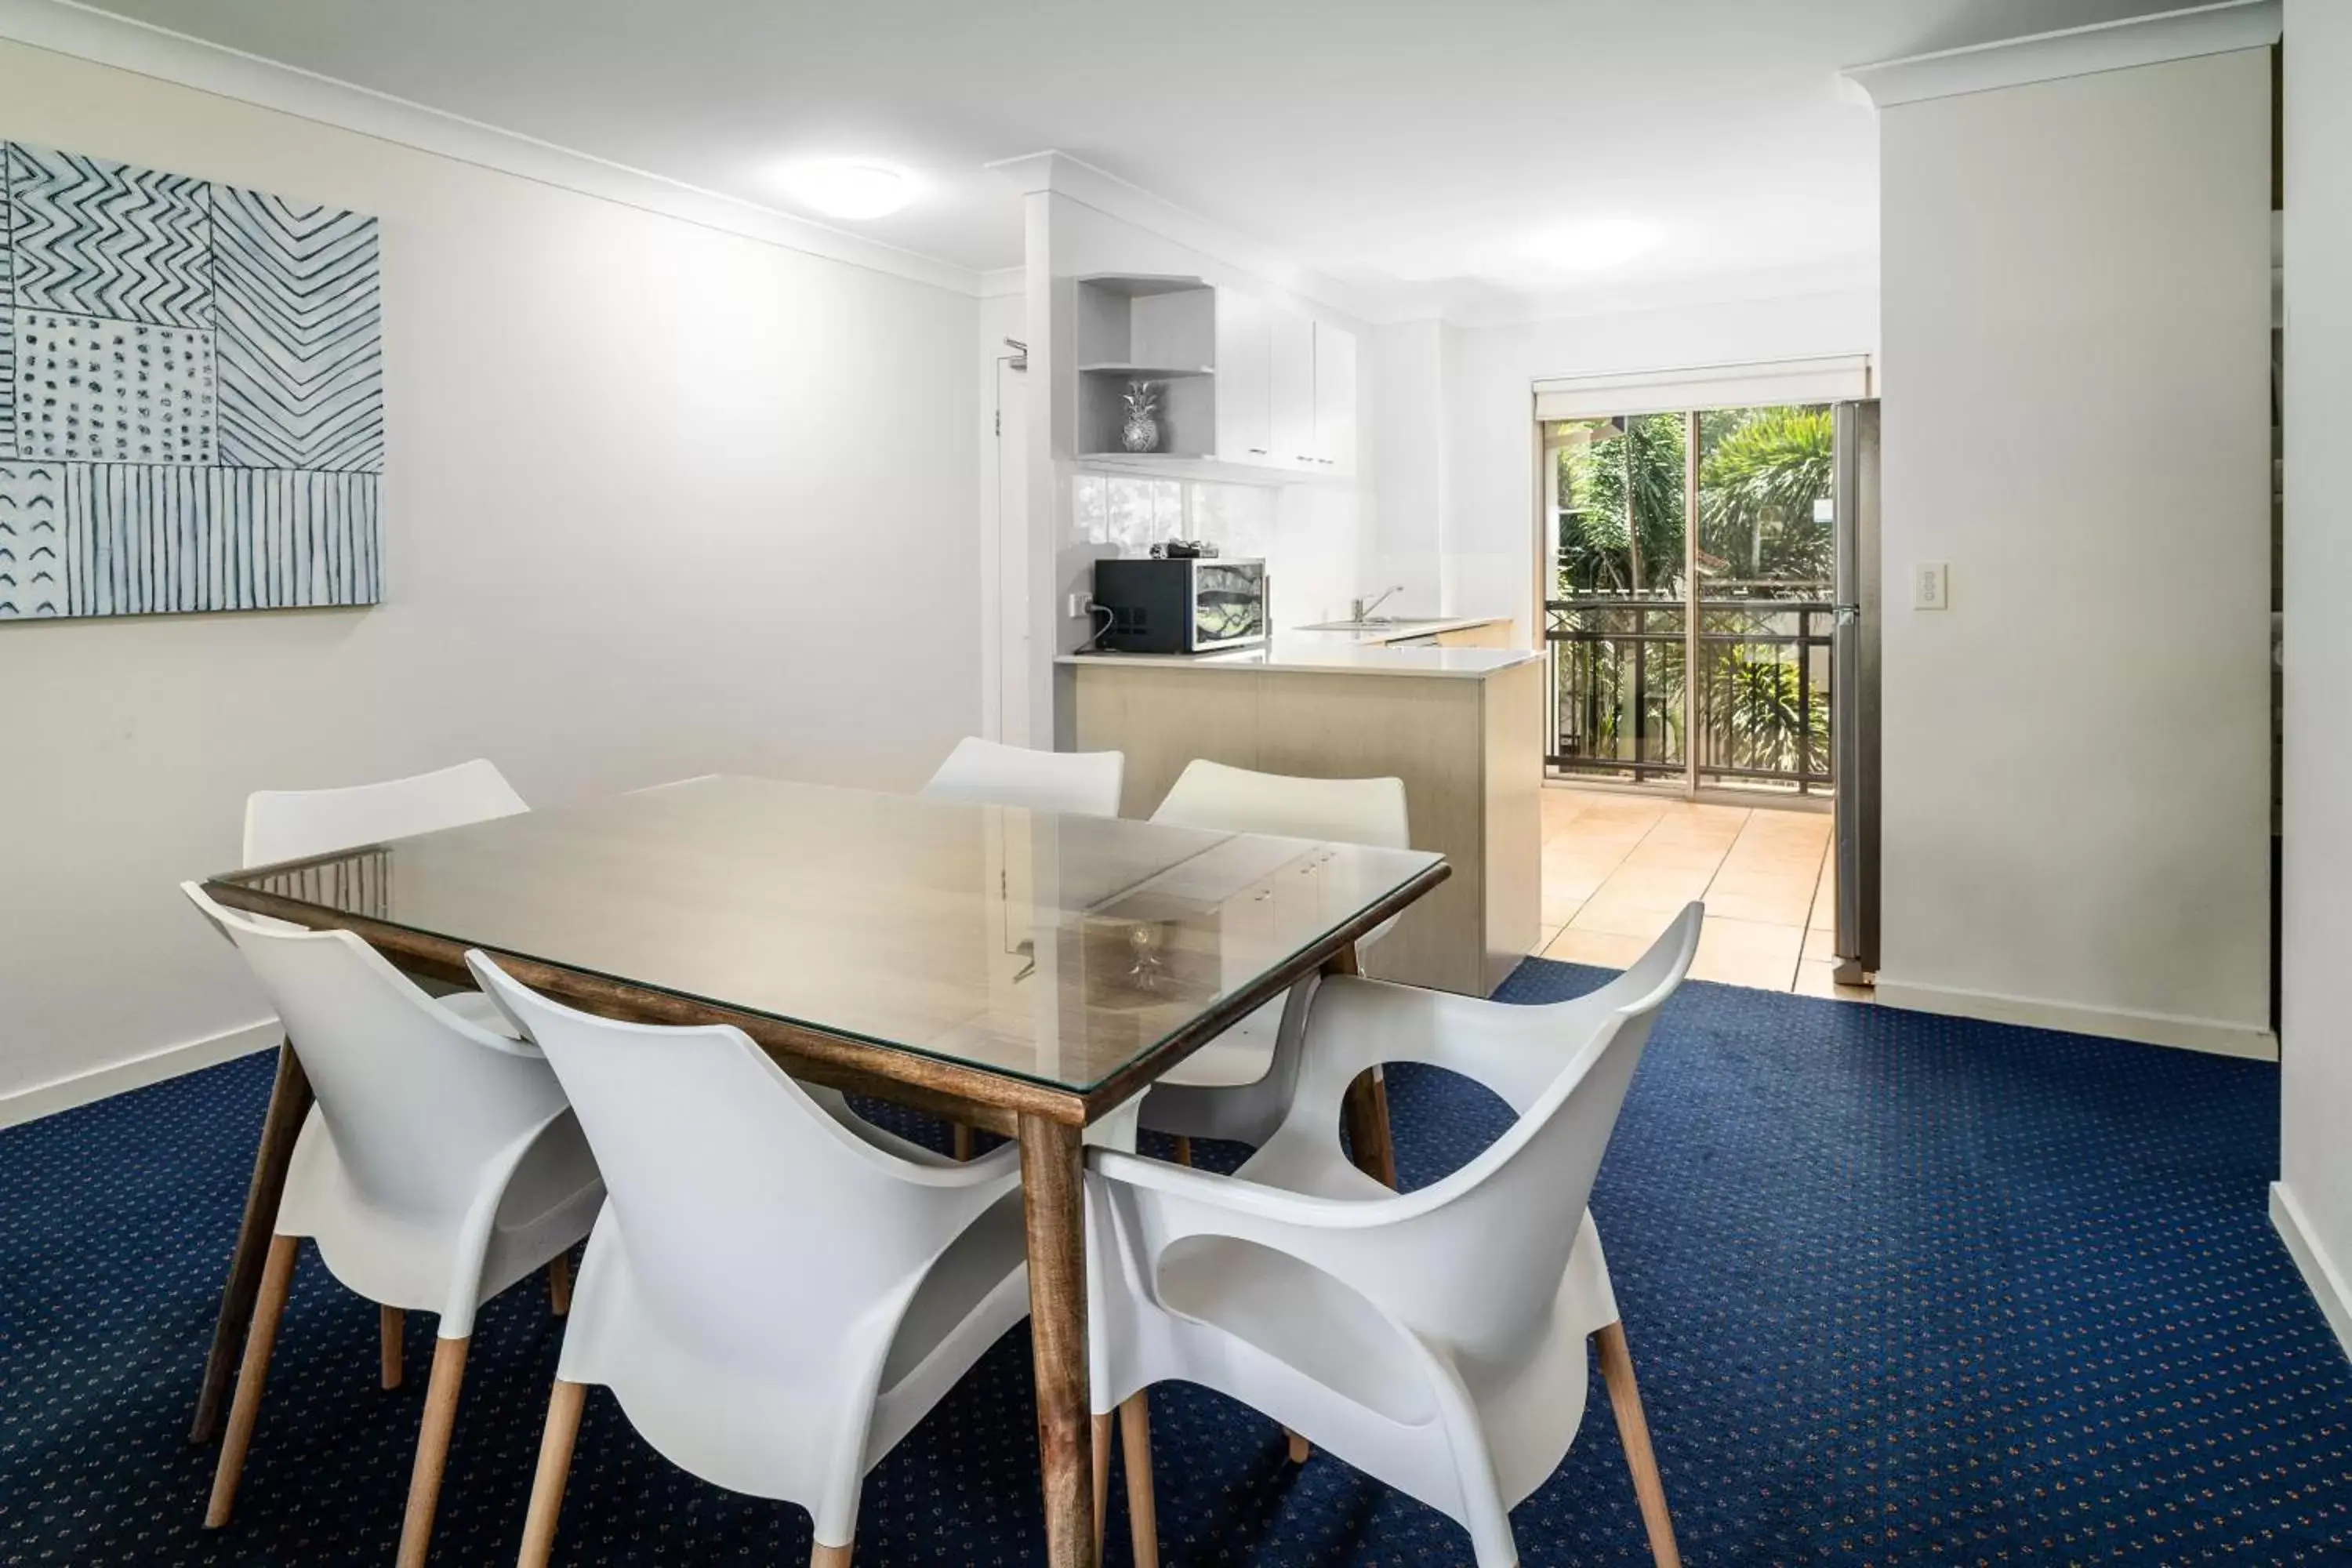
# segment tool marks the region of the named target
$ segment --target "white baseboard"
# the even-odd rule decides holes
[[[2313,1236],[2291,1191],[2283,1182],[2271,1185],[2270,1215],[2273,1225],[2347,1356],[2352,1358],[2352,1289]]]
[[[13,1126],[212,1066],[278,1044],[283,1030],[275,1016],[170,1047],[141,1057],[85,1070],[0,1095],[0,1128]]]
[[[2279,1058],[2277,1037],[2267,1028],[2213,1020],[2005,995],[1959,988],[1910,983],[1881,973],[1874,994],[1880,1005],[1917,1011],[2102,1037],[2251,1059],[2274,1061]]]

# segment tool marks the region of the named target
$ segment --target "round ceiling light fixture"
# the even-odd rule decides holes
[[[834,158],[807,161],[786,167],[782,174],[782,187],[797,200],[824,216],[856,221],[880,218],[907,205],[917,195],[916,179],[908,170],[886,161],[862,158]]]
[[[1657,248],[1664,241],[1664,231],[1655,224],[1633,218],[1609,217],[1581,221],[1546,231],[1528,242],[1525,251],[1529,258],[1563,271],[1595,272],[1620,268]]]

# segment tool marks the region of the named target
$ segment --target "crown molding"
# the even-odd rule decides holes
[[[682,221],[970,296],[981,294],[982,275],[969,268],[830,227],[787,213],[184,35],[66,0],[0,0],[0,38],[107,66]]]
[[[2221,0],[2212,4],[1848,68],[1839,74],[1848,88],[1882,110],[1895,105],[2024,85],[2272,45],[2282,36],[2282,0]]]
[[[1268,281],[1295,295],[1368,322],[1385,320],[1374,302],[1355,289],[1239,234],[1066,153],[1048,150],[986,164],[1010,181],[1024,196],[1048,192],[1077,202]]]
[[[1386,311],[1374,320],[1438,319],[1463,330],[1481,330],[1656,312],[1681,312],[1811,298],[1877,293],[1880,280],[1876,257],[1844,258],[1798,267],[1766,268],[1660,279],[1599,282],[1576,291],[1518,290],[1467,279],[1436,285],[1401,286],[1380,296]]]

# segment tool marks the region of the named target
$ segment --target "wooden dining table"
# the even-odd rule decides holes
[[[575,1007],[636,1023],[737,1026],[796,1077],[1018,1140],[1023,1186],[1047,1552],[1052,1568],[1097,1563],[1082,1193],[1084,1134],[1210,1040],[1320,971],[1354,972],[1356,940],[1441,883],[1449,868],[1432,854],[1068,816],[753,778],[712,776],[212,878],[205,888],[220,903],[318,929],[347,929],[426,984],[467,984],[466,952],[486,950],[520,982]],[[190,1437],[211,1441],[248,1325],[288,1163],[312,1099],[295,1041],[282,1049]],[[1392,1184],[1378,1082],[1368,1076],[1351,1092],[1348,1116],[1355,1159]]]

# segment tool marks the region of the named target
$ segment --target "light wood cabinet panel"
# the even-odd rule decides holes
[[[1515,645],[1515,628],[1510,621],[1497,621],[1480,626],[1453,629],[1438,634],[1435,640],[1439,647],[1506,648]]]
[[[1189,763],[1199,757],[1267,772],[1325,777],[1398,776],[1405,783],[1413,847],[1445,855],[1454,874],[1405,913],[1395,931],[1365,953],[1366,971],[1379,977],[1485,996],[1538,944],[1539,914],[1542,663],[1529,660],[1478,679],[1089,663],[1073,672],[1074,744],[1078,750],[1119,749],[1127,754],[1122,815],[1147,817]]]

